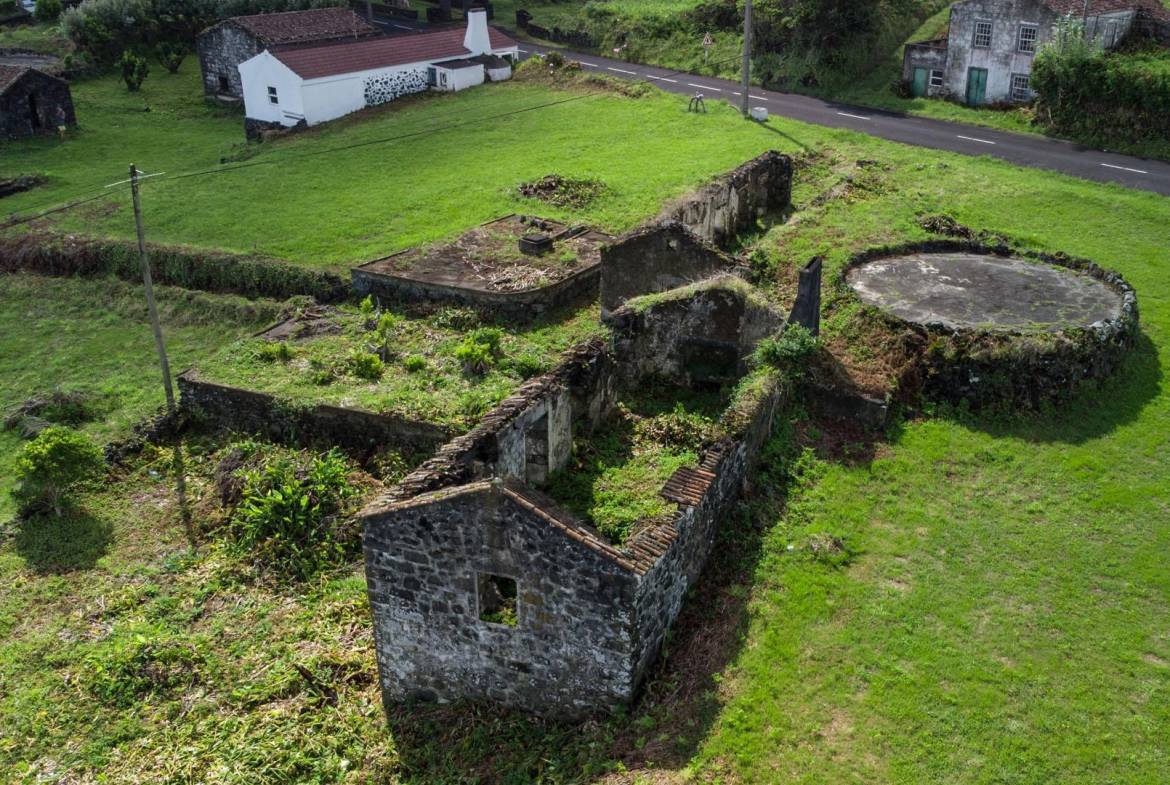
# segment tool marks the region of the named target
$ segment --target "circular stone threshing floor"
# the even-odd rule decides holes
[[[966,253],[925,253],[871,260],[848,271],[847,281],[863,301],[905,320],[921,324],[941,324],[952,329],[965,328],[1018,331],[1053,332],[1076,327],[1086,327],[1098,321],[1120,316],[1123,297],[1094,278],[1063,268],[1012,257]]]

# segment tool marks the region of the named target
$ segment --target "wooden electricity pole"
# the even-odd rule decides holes
[[[746,119],[749,115],[750,65],[752,29],[752,0],[745,0],[744,38],[743,47],[742,80],[742,114]]]
[[[139,172],[134,164],[130,164],[130,181],[139,252],[149,316],[153,332],[164,385],[168,415],[174,415],[175,403],[167,356],[153,292],[152,279],[145,244],[139,192]]]

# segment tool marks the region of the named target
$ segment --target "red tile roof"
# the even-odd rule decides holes
[[[299,42],[316,41],[352,36],[367,36],[375,34],[379,31],[349,8],[323,8],[298,11],[260,14],[236,17],[226,20],[226,24],[235,24],[255,36],[263,45],[274,45]]]
[[[419,62],[432,62],[443,59],[466,57],[472,53],[463,46],[465,27],[458,27],[434,31],[329,43],[324,45],[279,49],[272,52],[274,56],[304,80]],[[490,43],[494,50],[515,46],[516,42],[502,32],[489,27]]]
[[[1165,8],[1159,0],[1089,0],[1087,15],[1091,16],[1131,10],[1142,10],[1159,19],[1170,20],[1170,11]],[[1070,15],[1079,19],[1086,12],[1084,0],[1040,0],[1045,6],[1062,15]]]

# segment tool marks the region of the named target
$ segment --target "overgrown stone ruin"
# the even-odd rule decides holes
[[[759,339],[777,331],[785,320],[741,281],[724,278],[633,303],[613,314],[613,342],[592,341],[572,350],[558,369],[525,384],[470,432],[451,441],[396,488],[362,512],[367,578],[383,694],[387,704],[406,699],[493,701],[543,714],[577,716],[630,702],[655,658],[664,636],[707,559],[720,521],[735,501],[788,389],[770,368],[745,377],[745,361]],[[741,383],[719,422],[724,436],[703,451],[696,466],[679,468],[659,491],[675,508],[665,519],[642,521],[624,542],[615,544],[540,491],[543,481],[568,462],[572,443],[603,424],[621,394],[652,379],[683,387],[715,383]],[[706,352],[717,360],[698,369],[695,352]],[[500,596],[510,599],[508,615],[499,615]]]

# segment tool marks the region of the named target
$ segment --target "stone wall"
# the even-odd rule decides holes
[[[790,205],[792,181],[792,162],[790,158],[775,151],[767,151],[699,189],[663,211],[659,220],[679,221],[704,240],[722,248],[732,247],[739,232],[753,228],[766,213],[782,211]]]
[[[1068,256],[1013,249],[1006,245],[987,246],[977,241],[939,240],[897,246],[876,248],[853,257],[837,276],[836,284],[843,293],[851,292],[844,280],[850,269],[874,259],[918,253],[964,252],[1016,256],[1042,263],[1066,267],[1097,279],[1122,296],[1120,316],[1088,326],[1055,333],[1023,334],[922,326],[884,316],[900,325],[907,325],[925,338],[917,376],[922,380],[921,394],[928,399],[977,409],[1030,410],[1067,400],[1087,381],[1104,379],[1116,371],[1140,332],[1136,293],[1123,277],[1088,260]]]
[[[202,33],[196,40],[205,96],[223,95],[242,99],[242,84],[238,66],[261,52],[263,48],[255,36],[229,22],[219,24]],[[220,83],[221,76],[226,79],[226,90]]]
[[[634,230],[601,249],[600,282],[602,317],[606,318],[629,299],[645,294],[668,291],[733,269],[737,261],[701,238],[685,225],[677,220],[671,220]]]
[[[687,387],[705,383],[727,383],[739,378],[747,369],[747,359],[760,339],[779,332],[785,322],[783,314],[777,311],[747,283],[732,276],[723,276],[660,295],[650,295],[633,300],[610,316],[608,322],[613,330],[615,353],[622,358],[620,372],[623,382],[632,385],[641,377],[662,378]]]
[[[375,271],[369,268],[375,261],[351,270],[352,286],[358,297],[372,295],[387,301],[414,302],[444,302],[464,305],[493,313],[512,320],[527,321],[552,310],[586,303],[596,298],[601,274],[601,265],[594,264],[550,285],[517,292],[500,292],[453,286]]]
[[[0,139],[25,137],[37,134],[56,134],[59,123],[58,111],[63,112],[64,124],[72,127],[76,122],[69,84],[63,80],[31,69],[16,80],[7,90],[0,94]]]
[[[237,432],[258,434],[277,442],[299,444],[322,442],[338,446],[357,453],[367,453],[386,446],[429,452],[450,437],[450,431],[440,426],[362,410],[324,405],[297,406],[286,403],[271,395],[201,380],[192,369],[178,376],[181,407],[194,419],[212,422],[218,427]]]

